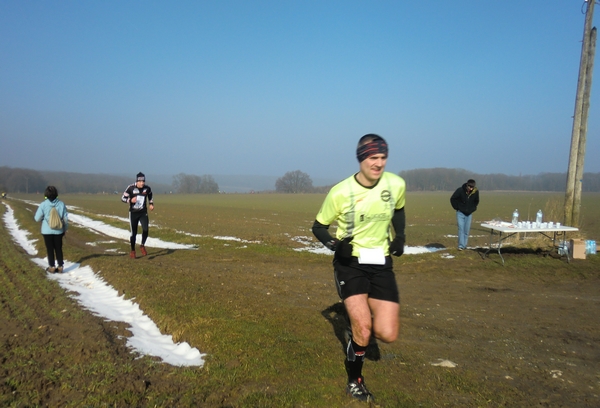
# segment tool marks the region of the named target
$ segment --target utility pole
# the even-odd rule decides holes
[[[588,57],[582,109],[582,117],[577,159],[575,179],[576,183],[574,193],[572,216],[572,224],[579,226],[580,222],[580,213],[583,175],[584,171],[584,164],[587,134],[587,125],[589,113],[591,88],[595,53],[597,32],[595,26],[590,33],[590,42],[588,52]]]
[[[589,106],[594,55],[595,55],[596,29],[592,29],[593,13],[596,0],[586,0],[587,6],[582,45],[579,74],[573,121],[569,162],[564,208],[565,215],[564,224],[571,226],[578,226],[579,222],[581,193],[581,184],[583,176],[583,165],[585,153],[585,147]]]

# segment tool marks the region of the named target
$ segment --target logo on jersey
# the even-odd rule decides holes
[[[380,213],[376,214],[370,214],[364,215],[366,214],[361,214],[359,218],[360,222],[378,222],[385,221],[389,220],[389,214],[387,213]]]
[[[381,196],[382,201],[386,202],[390,201],[391,197],[391,192],[388,190],[382,190],[380,198]]]

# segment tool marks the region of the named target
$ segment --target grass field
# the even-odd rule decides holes
[[[128,328],[108,323],[83,311],[12,242],[4,225],[0,225],[2,318],[8,323],[1,329],[3,372],[0,401],[1,406],[98,406],[315,407],[359,407],[344,395],[343,345],[340,339],[341,312],[332,279],[331,257],[292,249],[302,246],[293,237],[311,237],[310,227],[325,195],[228,194],[224,195],[158,195],[154,196],[155,210],[151,215],[151,236],[174,242],[199,245],[197,250],[169,250],[149,248],[149,256],[134,260],[127,258],[128,242],[110,243],[91,231],[73,225],[66,237],[65,258],[91,267],[124,296],[134,299],[164,333],[173,334],[175,341],[185,341],[207,354],[204,368],[181,368],[163,364],[150,357],[137,358],[126,350],[121,337]],[[394,262],[402,297],[400,340],[390,345],[380,344],[380,356],[365,363],[365,378],[381,407],[495,406],[600,406],[600,341],[599,316],[600,263],[596,255],[569,263],[550,254],[548,243],[541,240],[515,240],[506,247],[504,267],[494,255],[483,259],[480,250],[457,252],[455,216],[449,202],[450,193],[413,193],[407,195],[407,246],[441,244],[449,250],[428,254],[403,256]],[[498,218],[507,221],[516,207],[524,219],[532,219],[541,207],[548,221],[561,221],[562,195],[545,193],[482,192],[479,210],[475,213],[469,246],[487,246],[489,235],[478,223]],[[59,197],[77,212],[127,230],[127,208],[118,195],[66,195]],[[584,194],[580,237],[600,241],[600,194]],[[21,200],[41,201],[41,195],[19,195],[8,201],[21,228],[39,236],[39,225],[32,220],[36,206]],[[432,365],[439,358],[457,362],[456,369]],[[240,241],[218,239],[214,237],[237,237]],[[44,253],[43,242],[37,242],[39,252]]]
[[[230,235],[251,241],[260,240],[270,240],[283,237],[284,246],[290,245],[285,234],[310,234],[310,227],[325,196],[317,194],[295,195],[256,194],[230,194],[226,195],[156,195],[157,206],[151,218],[151,222],[166,229],[204,235]],[[451,240],[444,240],[445,235],[456,234],[454,211],[449,204],[449,192],[433,192],[429,193],[409,193],[407,205],[407,238],[410,246],[442,241],[450,247],[455,243]],[[542,209],[546,220],[562,221],[562,209],[563,195],[555,193],[503,192],[481,193],[481,204],[474,216],[474,229],[481,222],[499,218],[509,222],[515,208],[519,209],[521,220],[534,220],[537,209]],[[90,213],[103,214],[126,217],[126,208],[116,195],[74,195],[61,197],[70,205],[78,206]],[[583,195],[582,205],[581,236],[592,240],[600,236],[600,217],[596,209],[600,199],[600,192]]]

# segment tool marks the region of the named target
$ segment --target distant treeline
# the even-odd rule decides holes
[[[0,167],[0,190],[9,193],[43,193],[47,185],[53,185],[57,187],[59,194],[74,193],[88,193],[92,194],[103,193],[109,194],[114,193],[120,194],[125,190],[127,186],[135,181],[135,177],[127,177],[114,175],[100,174],[86,174],[78,173],[46,171],[42,172],[34,170],[17,168],[4,167]],[[148,182],[154,192],[168,192],[172,187],[169,185],[153,183]]]
[[[544,191],[565,191],[566,183],[566,173],[541,173],[537,175],[511,176],[503,174],[478,174],[462,169],[433,168],[431,169],[418,169],[400,172],[399,175],[406,180],[408,191],[453,191],[471,178],[475,179],[478,186],[483,190]],[[0,191],[10,193],[42,193],[47,185],[55,185],[61,194],[72,193],[108,194],[115,193],[121,194],[128,185],[134,182],[133,177],[103,174],[88,174],[64,172],[40,171],[18,168],[0,167]],[[217,193],[220,187],[211,176],[196,176],[181,173],[173,177],[173,184],[157,183],[149,179],[148,183],[155,193]],[[600,192],[600,173],[584,173],[582,189],[585,192]],[[313,186],[307,174],[308,186],[304,189],[293,188],[289,191],[279,188],[274,192],[298,192],[327,193],[332,186]],[[281,188],[286,186],[282,183],[296,173],[305,174],[299,171],[288,173],[278,180]],[[301,176],[298,180],[305,181]]]
[[[406,180],[408,191],[453,191],[469,179],[476,179],[477,186],[483,190],[544,191],[565,191],[566,185],[566,173],[541,173],[536,175],[513,176],[502,174],[478,174],[463,169],[431,168],[402,171],[398,174]],[[600,173],[585,173],[583,177],[582,192],[600,192]]]

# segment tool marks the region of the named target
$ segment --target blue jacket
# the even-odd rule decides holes
[[[45,199],[39,206],[34,217],[36,222],[42,221],[41,232],[44,235],[58,235],[62,234],[67,231],[68,225],[68,214],[66,206],[63,202],[57,198],[52,201]],[[52,207],[56,207],[56,209],[63,222],[63,229],[54,229],[50,228],[48,222],[50,215],[50,211]]]

